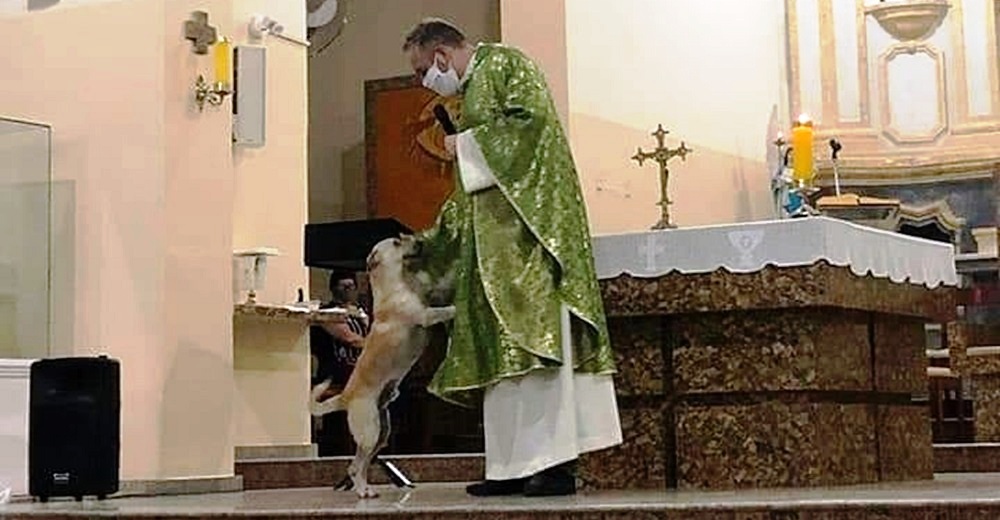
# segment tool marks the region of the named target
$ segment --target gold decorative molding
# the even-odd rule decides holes
[[[867,27],[864,0],[855,0],[855,41],[857,56],[858,80],[858,121],[843,121],[839,99],[842,78],[836,73],[839,59],[836,41],[836,21],[833,15],[833,2],[843,0],[828,0],[820,3],[821,50],[822,54],[821,69],[821,76],[824,80],[824,112],[829,126],[852,131],[871,129],[870,114],[870,95]],[[831,107],[828,111],[827,106]]]
[[[957,135],[983,134],[1000,132],[1000,120],[992,121],[968,122],[960,125],[956,125],[951,128],[951,133]]]
[[[987,43],[986,41],[987,49],[988,64],[994,64],[989,74],[992,97],[992,105],[990,115],[993,120],[1000,123],[1000,63],[998,55],[1000,51],[1000,41],[997,34],[997,23],[1000,16],[1000,4],[995,0],[987,0]]]
[[[821,122],[826,126],[854,131],[871,129],[870,67],[868,61],[868,44],[865,0],[855,0],[856,18],[856,33],[859,103],[859,121],[840,121],[839,97],[840,80],[837,74],[836,29],[833,15],[832,2],[841,0],[817,0],[819,12],[820,42],[820,74],[823,92]],[[800,61],[801,55],[798,45],[798,37],[799,33],[797,0],[786,0],[786,14],[787,24],[786,33],[788,54],[789,112],[793,116],[804,111],[801,102],[801,84]]]
[[[916,205],[902,204],[899,209],[900,221],[905,220],[914,223],[918,223],[936,222],[947,231],[955,234],[966,225],[966,219],[959,217],[953,210],[946,200],[937,200],[937,201],[922,205]]]
[[[942,23],[950,7],[948,0],[894,0],[887,2],[882,2],[868,6],[865,11],[872,16],[886,32],[896,39],[902,42],[908,42],[922,40],[931,36]]]
[[[788,73],[790,86],[789,93],[790,116],[793,118],[802,113],[800,84],[801,78],[799,62],[800,58],[798,31],[798,17],[797,0],[786,0],[786,31],[789,69]]]
[[[834,24],[832,0],[818,0],[820,44],[820,67],[822,90],[822,122],[829,126],[839,125],[840,116],[839,99],[839,92],[837,68],[836,35]]]
[[[879,71],[881,79],[878,89],[880,97],[880,112],[884,135],[896,144],[904,144],[927,143],[936,141],[948,128],[947,93],[944,60],[942,53],[927,43],[917,44],[896,44],[891,46],[879,57]],[[898,56],[905,54],[911,55],[920,54],[926,54],[934,61],[936,70],[935,77],[937,92],[937,121],[935,126],[928,132],[921,134],[906,134],[896,126],[892,118],[892,102],[889,91],[889,64]]]
[[[990,74],[994,107],[991,117],[970,117],[963,22],[963,0],[950,0],[952,7],[942,23],[951,35],[937,34],[936,43],[943,35],[946,51],[934,46],[928,54],[934,60],[937,95],[937,126],[931,131],[913,137],[892,123],[888,92],[888,62],[881,59],[883,53],[890,53],[895,47],[871,49],[869,29],[881,32],[874,19],[869,20],[866,11],[866,0],[854,0],[857,16],[857,51],[859,78],[860,120],[840,121],[839,106],[834,118],[825,117],[832,100],[839,102],[840,75],[836,55],[826,50],[836,48],[837,22],[841,17],[833,18],[833,2],[850,0],[815,0],[819,9],[821,38],[820,79],[823,83],[823,121],[816,128],[816,151],[821,183],[832,175],[826,141],[835,136],[846,148],[839,164],[842,180],[867,184],[906,183],[920,183],[979,178],[1000,159],[1000,65]],[[801,7],[798,0],[786,0],[787,75],[789,115],[795,116],[803,111],[802,59],[804,55],[799,46]],[[987,23],[989,59],[996,60],[998,49],[997,25],[1000,21],[1000,0],[987,0],[991,18]]]
[[[841,163],[839,169],[840,183],[845,186],[912,185],[951,181],[963,181],[983,179],[991,179],[1000,162],[1000,153],[993,157],[978,159],[947,158],[919,164],[887,160],[866,160],[854,161],[850,164]],[[833,174],[831,165],[823,165],[819,169],[816,181],[817,186],[829,187],[833,185]]]
[[[870,86],[868,54],[868,42],[867,19],[865,11],[865,0],[856,0],[857,34],[860,99],[860,122],[856,125],[862,128],[871,129],[870,110]]]
[[[965,13],[961,2],[955,2],[951,15],[952,53],[955,89],[952,94],[954,123],[952,132],[959,134],[988,133],[1000,130],[1000,66],[998,66],[998,39],[996,23],[1000,6],[996,0],[988,0],[987,12],[991,15],[983,22],[987,23],[987,53],[988,63],[994,64],[989,74],[991,90],[991,113],[986,115],[970,115],[970,102],[968,96],[968,76],[965,46]]]
[[[969,104],[967,86],[968,82],[966,64],[964,33],[964,14],[961,2],[956,2],[951,11],[950,16],[952,66],[955,88],[951,94],[953,118],[956,128],[962,128],[969,120]]]
[[[855,0],[859,107],[859,121],[841,121],[839,106],[839,79],[837,74],[836,31],[831,2],[845,0],[817,0],[820,18],[820,75],[823,93],[822,98],[823,108],[820,120],[825,128],[836,128],[838,136],[859,133],[867,134],[872,132],[871,119],[872,110],[867,25],[865,10],[865,0]],[[786,0],[786,41],[788,56],[788,71],[787,78],[789,90],[788,106],[793,117],[804,111],[801,98],[801,53],[799,47],[799,30],[797,0]]]

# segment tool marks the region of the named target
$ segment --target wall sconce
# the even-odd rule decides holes
[[[215,76],[215,80],[212,84],[205,80],[204,75],[199,75],[195,88],[195,100],[200,112],[203,111],[206,102],[214,106],[220,106],[224,101],[226,96],[232,94],[231,84],[233,55],[231,41],[227,38],[222,38],[213,45]]]

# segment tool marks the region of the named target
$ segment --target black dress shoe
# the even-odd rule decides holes
[[[544,470],[532,476],[524,486],[524,495],[530,497],[561,496],[576,494],[576,481],[573,469],[573,462],[571,462]]]
[[[501,480],[488,480],[467,486],[466,490],[469,495],[480,497],[514,495],[523,493],[528,478],[519,478],[521,479]]]

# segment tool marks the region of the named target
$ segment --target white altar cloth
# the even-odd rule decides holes
[[[828,217],[811,217],[796,219],[663,230],[613,235],[600,235],[593,238],[594,254],[598,278],[605,279],[627,274],[637,277],[655,277],[676,271],[687,274],[712,272],[721,269],[736,273],[752,273],[771,265],[779,267],[808,266],[823,260],[837,267],[849,267],[855,275],[887,278],[897,283],[908,282],[934,288],[940,285],[958,285],[954,246],[867,227]]]

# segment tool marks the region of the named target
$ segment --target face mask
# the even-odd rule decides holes
[[[448,97],[457,94],[460,88],[460,80],[456,71],[450,64],[446,72],[442,72],[435,62],[427,71],[423,79],[423,86],[434,91],[442,96]]]

